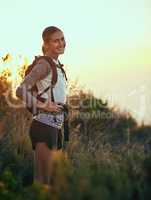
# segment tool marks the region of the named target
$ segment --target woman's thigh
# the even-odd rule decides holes
[[[33,149],[34,151],[37,145],[38,142],[39,144],[40,142],[39,146],[43,145],[41,143],[44,143],[47,145],[50,150],[55,149],[59,148],[58,147],[58,138],[60,133],[59,129],[57,129],[53,127],[47,125],[36,120],[33,120],[30,128],[29,134],[31,141]]]

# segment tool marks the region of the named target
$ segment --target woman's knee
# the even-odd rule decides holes
[[[47,149],[48,148],[46,143],[42,142],[38,142],[36,145],[35,149],[36,153],[38,151],[43,151]]]

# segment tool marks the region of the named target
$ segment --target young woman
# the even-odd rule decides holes
[[[58,139],[61,133],[61,129],[63,125],[64,117],[62,110],[62,105],[66,104],[66,87],[67,87],[65,74],[63,73],[58,60],[59,55],[64,53],[65,48],[66,44],[63,32],[59,28],[52,26],[45,29],[42,34],[43,42],[43,46],[42,48],[44,56],[50,57],[56,65],[57,69],[58,79],[52,92],[51,88],[41,96],[46,99],[46,103],[41,102],[35,98],[29,90],[36,84],[39,93],[45,90],[51,84],[52,72],[50,64],[47,60],[43,58],[38,61],[31,71],[25,78],[16,91],[16,96],[23,100],[27,104],[32,102],[34,106],[39,108],[44,111],[33,117],[33,121],[32,121],[29,134],[31,139],[32,147],[34,151],[34,163],[35,167],[34,172],[34,176],[35,180],[41,183],[48,184],[51,182],[51,178],[49,174],[50,170],[51,158],[54,152],[59,149],[58,143]],[[54,103],[52,100],[52,94],[54,99]],[[53,117],[55,112],[55,118]],[[26,97],[26,100],[23,98]]]

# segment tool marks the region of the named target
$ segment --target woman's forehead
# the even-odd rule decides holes
[[[59,31],[57,31],[51,35],[50,38],[51,40],[58,39],[64,37],[64,36],[63,32]]]

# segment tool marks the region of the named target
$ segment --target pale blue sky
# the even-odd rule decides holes
[[[4,1],[0,0],[0,20],[1,24],[0,51],[1,56],[8,52],[15,55],[21,54],[26,56],[31,59],[35,55],[40,54],[41,44],[41,33],[46,26],[53,25],[59,26],[64,32],[67,43],[67,48],[64,55],[61,58],[62,62],[66,64],[69,76],[72,80],[78,77],[79,83],[93,90],[95,95],[101,97],[106,97],[116,96],[112,101],[124,108],[131,110],[135,114],[135,110],[141,110],[139,101],[140,97],[139,88],[146,87],[144,94],[147,100],[145,101],[146,108],[144,118],[148,122],[151,118],[151,108],[149,104],[151,97],[149,91],[151,84],[151,69],[150,65],[151,61],[150,55],[151,51],[151,0],[145,0],[78,0],[74,1],[68,0],[57,1],[45,0],[6,0]],[[131,92],[137,90],[137,95],[130,95]],[[137,113],[135,117],[139,118]]]

